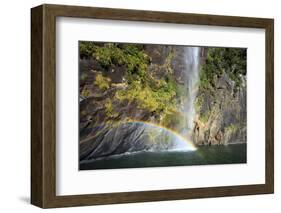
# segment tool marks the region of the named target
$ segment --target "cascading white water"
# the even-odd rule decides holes
[[[195,106],[195,102],[197,94],[199,84],[199,80],[200,58],[200,47],[185,47],[184,53],[185,59],[185,70],[186,68],[185,77],[185,81],[187,88],[187,98],[184,105],[184,114],[185,112],[187,117],[186,126],[187,126],[186,133],[190,135],[194,125],[194,120],[196,115]]]

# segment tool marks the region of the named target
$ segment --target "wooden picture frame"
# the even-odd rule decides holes
[[[52,5],[45,4],[31,9],[31,104],[31,174],[31,204],[44,208],[76,206],[139,202],[173,200],[226,196],[230,196],[260,194],[273,193],[274,189],[274,19],[239,17],[162,12],[119,9],[99,8],[74,6]],[[56,83],[56,17],[88,18],[118,20],[185,24],[238,27],[257,28],[265,29],[266,41],[266,70],[266,138],[265,136],[266,145],[265,154],[266,152],[265,184],[200,188],[129,192],[59,196],[56,195]]]

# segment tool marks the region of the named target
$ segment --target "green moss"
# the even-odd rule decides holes
[[[174,53],[173,52],[169,52],[169,53],[166,60],[165,66],[167,67],[167,71],[171,74],[173,73],[172,65],[172,61],[174,57]]]
[[[81,110],[83,111],[80,111],[81,116],[83,116],[87,115],[87,111],[85,110]]]
[[[114,109],[113,110],[113,105],[111,100],[109,99],[107,99],[105,105],[105,110],[108,117],[111,117],[112,114]]]
[[[207,112],[200,113],[199,116],[199,120],[203,122],[204,123],[208,122],[209,118],[211,114],[211,112],[209,111],[205,111]]]
[[[240,127],[236,124],[231,124],[224,129],[227,131],[229,131],[234,132]]]
[[[98,89],[105,90],[110,88],[110,85],[111,79],[103,76],[102,74],[97,74],[95,79],[94,84],[95,85],[99,87],[100,88]]]
[[[90,93],[89,89],[86,87],[84,87],[81,93],[82,96],[86,98],[89,97]]]
[[[199,95],[196,99],[195,106],[195,110],[198,114],[199,113],[201,109],[204,102],[204,98],[203,95]]]
[[[86,73],[82,73],[80,77],[80,78],[82,81],[86,80],[86,79],[88,76],[88,74]]]

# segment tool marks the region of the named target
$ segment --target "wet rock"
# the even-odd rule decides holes
[[[215,79],[215,91],[211,93],[205,90],[199,91],[198,97],[200,95],[203,101],[200,110],[201,114],[205,115],[203,122],[197,116],[196,123],[194,132],[193,139],[197,145],[215,145],[233,143],[246,143],[246,121],[247,117],[246,110],[246,81],[244,81],[241,87],[235,92],[235,86],[233,81],[224,73],[222,77]],[[218,134],[220,135],[218,138]]]
[[[134,123],[131,122],[127,123],[120,123],[116,126],[112,125],[105,125],[92,129],[92,131],[88,131],[87,135],[84,139],[80,141],[80,161],[102,158],[103,157],[127,153],[127,152],[148,151],[152,151],[156,152],[163,151],[167,151],[179,148],[188,150],[192,151],[194,148],[193,146],[179,136],[172,132],[164,128],[150,124],[140,123]]]

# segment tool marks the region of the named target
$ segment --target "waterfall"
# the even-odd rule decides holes
[[[195,107],[195,102],[198,90],[200,62],[200,47],[185,47],[184,51],[185,69],[185,82],[187,89],[187,97],[184,104],[184,114],[185,112],[187,118],[186,125],[185,133],[189,135],[190,138],[194,126],[194,122],[196,114]]]

